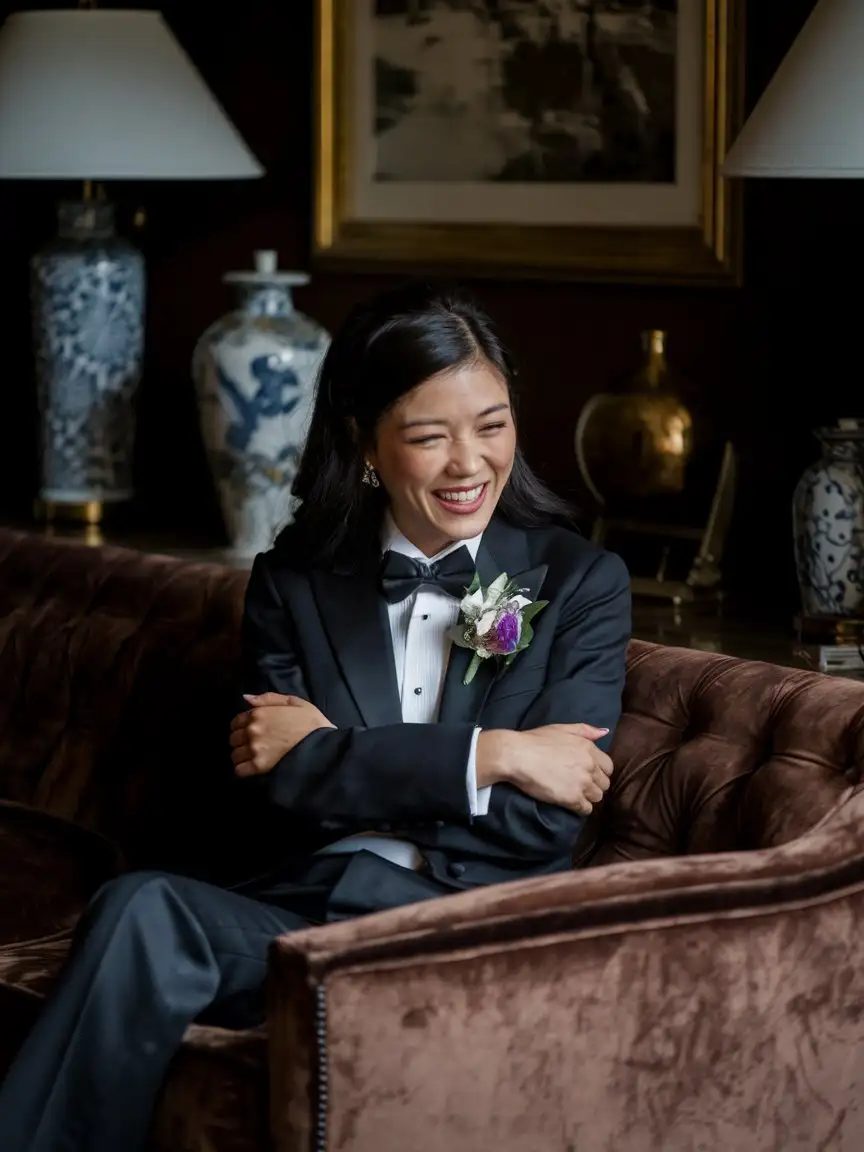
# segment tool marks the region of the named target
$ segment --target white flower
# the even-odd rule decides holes
[[[494,608],[485,611],[475,622],[475,631],[478,636],[485,636],[496,622],[497,612]]]
[[[476,591],[468,593],[462,600],[460,604],[460,611],[467,621],[473,621],[477,619],[484,609],[484,598],[482,590],[479,587]]]

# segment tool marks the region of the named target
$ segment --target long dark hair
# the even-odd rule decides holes
[[[355,306],[333,340],[320,369],[311,422],[292,492],[302,502],[295,518],[306,562],[321,564],[349,557],[378,535],[386,503],[386,492],[363,483],[364,449],[374,444],[377,425],[383,414],[404,395],[436,374],[484,359],[502,376],[515,411],[515,368],[489,317],[462,290],[413,280]],[[513,468],[495,513],[515,526],[532,527],[558,521],[572,524],[573,511],[534,475],[517,446]]]

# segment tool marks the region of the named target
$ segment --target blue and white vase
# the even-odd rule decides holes
[[[31,258],[31,290],[38,396],[41,424],[41,498],[47,505],[105,504],[128,500],[133,495],[132,466],[135,426],[133,400],[141,378],[144,344],[145,269],[143,257],[132,245],[114,234],[113,207],[108,202],[65,202],[58,207],[58,237]]]
[[[269,548],[279,530],[292,520],[291,487],[305,440],[318,370],[331,338],[321,326],[294,308],[291,289],[309,282],[307,274],[277,270],[276,252],[264,251],[255,253],[255,271],[228,272],[222,279],[238,287],[238,308],[205,330],[193,354],[193,374],[197,391],[203,439],[218,493],[231,548],[238,557],[249,557]]]
[[[843,421],[836,427],[815,430],[823,451],[822,458],[806,470],[797,485],[793,500],[793,515],[796,565],[803,610],[807,616],[860,617],[864,608],[864,426],[858,428],[857,421]]]

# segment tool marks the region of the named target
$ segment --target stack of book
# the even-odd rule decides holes
[[[799,616],[794,620],[798,639],[797,655],[813,669],[825,673],[864,679],[864,620],[835,617],[811,617]]]

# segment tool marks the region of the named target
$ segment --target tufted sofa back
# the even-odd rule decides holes
[[[612,752],[617,772],[595,831],[592,864],[654,857],[765,848],[794,840],[831,810],[861,781],[864,764],[864,684],[769,664],[633,641],[630,647],[624,709]]]
[[[163,867],[218,880],[232,876],[235,861],[249,851],[254,867],[262,824],[270,815],[245,807],[260,802],[234,780],[228,752],[227,735],[239,649],[238,640],[246,573],[115,548],[96,549],[36,535],[0,531],[0,797],[36,807],[104,834],[120,847],[129,866]]]
[[[233,777],[226,745],[246,573],[113,548],[98,549],[0,529],[0,798],[31,805],[105,834],[121,848],[129,866],[169,868],[225,882],[271,864],[268,845],[287,850],[278,815]],[[623,714],[613,750],[616,769],[612,788],[590,833],[580,841],[581,858],[593,863],[766,846],[793,839],[820,819],[860,777],[864,756],[864,685],[798,671],[633,641]]]

